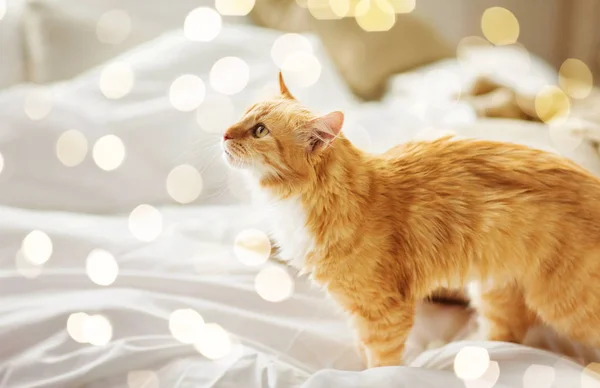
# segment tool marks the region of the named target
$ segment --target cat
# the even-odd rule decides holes
[[[520,343],[530,326],[542,321],[570,338],[600,347],[600,180],[565,157],[520,145],[448,136],[433,140],[407,142],[377,156],[359,150],[342,134],[344,115],[340,110],[318,116],[294,98],[279,73],[280,96],[249,106],[241,120],[225,131],[222,144],[224,158],[231,167],[246,170],[259,189],[283,257],[292,259],[346,311],[356,334],[358,348],[368,368],[402,364],[405,342],[414,321],[415,305],[440,287],[459,288],[469,284],[470,296],[480,316],[480,331],[490,340]]]

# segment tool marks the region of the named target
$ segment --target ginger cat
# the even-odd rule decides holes
[[[356,331],[359,347],[368,367],[401,365],[406,339],[413,324],[416,304],[440,287],[461,287],[469,283],[481,318],[480,327],[490,340],[520,342],[531,325],[539,319],[566,336],[594,346],[600,345],[600,180],[572,162],[560,156],[519,145],[481,140],[457,140],[450,137],[400,145],[380,155],[367,154],[354,147],[342,134],[343,114],[336,111],[319,117],[302,105],[290,94],[280,74],[281,96],[251,106],[240,121],[226,131],[223,141],[224,157],[231,166],[246,170],[257,183],[284,258],[290,258],[312,276],[348,314]]]

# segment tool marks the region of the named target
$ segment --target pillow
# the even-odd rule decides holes
[[[251,15],[257,24],[272,28],[279,28],[288,31],[298,31],[311,30],[320,38],[338,69],[355,94],[364,100],[375,100],[381,98],[385,92],[388,79],[391,75],[409,70],[435,61],[454,56],[453,49],[424,21],[413,14],[396,14],[396,22],[390,30],[383,32],[365,32],[352,16],[341,19],[320,20],[311,16],[308,9],[298,6],[294,0],[264,0],[257,3]]]
[[[0,0],[0,46],[1,50],[0,61],[0,89],[22,82],[24,82],[26,69],[24,58],[24,42],[22,34],[22,19],[24,2],[17,0]]]
[[[158,0],[28,0],[25,12],[25,32],[27,39],[27,53],[30,63],[30,81],[40,83],[68,79],[125,51],[139,44],[150,40],[169,30],[182,27],[186,16],[190,11],[197,7],[214,5],[214,0],[179,0],[170,2]],[[236,17],[229,17],[224,20],[242,22],[246,18]],[[101,32],[97,37],[97,27],[100,23]]]
[[[188,168],[177,171],[167,190],[167,178],[175,166],[190,163],[200,174],[203,185],[200,196],[190,203],[201,204],[227,204],[246,199],[238,176],[230,171],[222,161],[220,147],[221,131],[240,117],[244,109],[267,90],[276,90],[278,69],[270,59],[271,47],[281,33],[251,26],[225,24],[214,41],[207,43],[189,42],[180,30],[166,34],[72,80],[45,86],[23,85],[0,93],[0,163],[0,203],[13,206],[87,212],[110,212],[129,211],[140,203],[159,204],[175,202],[169,193],[180,192],[175,196],[186,203],[195,196],[200,186],[198,174]],[[346,107],[352,101],[345,97],[351,95],[327,61],[318,41],[309,35],[307,39],[322,66],[319,82],[311,87],[293,89],[295,95],[315,109],[330,110]],[[230,56],[240,57],[238,61],[229,62],[230,67],[241,66],[240,70],[221,71],[221,76],[212,76],[218,83],[210,82],[211,70],[219,59]],[[195,75],[204,82],[204,87],[189,87],[199,83],[196,78],[185,77],[173,86],[176,79],[185,74]],[[241,59],[248,65],[247,86],[237,93],[234,89],[244,85],[244,67]],[[174,104],[186,111],[176,110],[169,97],[172,86],[182,93],[173,93]],[[204,88],[206,96],[198,108],[194,109],[202,92]],[[106,171],[96,165],[95,159],[99,160]],[[111,98],[107,98],[101,91],[99,85]],[[215,90],[221,90],[232,95],[221,94]]]

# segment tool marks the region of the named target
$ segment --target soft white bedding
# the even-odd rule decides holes
[[[30,124],[17,108],[24,89],[15,89],[0,96],[0,108],[5,118],[0,147],[12,176],[3,175],[1,202],[27,207],[52,207],[67,210],[75,197],[78,213],[27,210],[4,206],[0,210],[0,387],[20,388],[41,387],[137,388],[174,387],[346,387],[403,386],[493,387],[519,387],[562,387],[581,383],[583,368],[557,355],[521,346],[493,343],[469,344],[486,348],[492,362],[481,364],[481,356],[467,363],[480,363],[481,378],[464,382],[455,375],[452,364],[465,343],[458,342],[420,354],[431,342],[458,339],[465,335],[469,319],[468,312],[423,305],[409,345],[415,368],[385,368],[361,372],[362,366],[353,349],[352,338],[342,316],[320,291],[286,268],[295,284],[290,299],[276,303],[263,300],[254,289],[255,277],[265,266],[247,267],[235,258],[232,247],[238,231],[264,226],[260,211],[247,205],[234,205],[235,195],[218,205],[201,196],[193,206],[170,206],[163,185],[176,153],[197,130],[193,116],[172,112],[165,94],[175,73],[193,71],[206,78],[214,61],[223,55],[240,55],[251,64],[251,83],[242,93],[233,97],[237,113],[276,74],[274,65],[263,62],[277,33],[246,26],[227,27],[218,38],[225,50],[209,45],[201,49],[174,33],[125,56],[136,68],[136,89],[124,100],[103,104],[94,86],[99,72],[95,70],[69,83],[54,85],[59,109],[44,122]],[[345,108],[348,113],[348,136],[367,150],[378,151],[417,135],[430,135],[428,118],[405,107],[402,96],[393,95],[383,102],[359,106],[350,96],[316,44],[315,52],[323,65],[321,80],[315,87],[296,91],[299,98],[317,109]],[[53,149],[57,136],[75,120],[91,125],[78,127],[94,140],[110,127],[124,138],[130,163],[112,172],[99,171],[90,159],[73,171],[55,163]],[[169,317],[176,309],[195,309],[207,323],[217,323],[228,332],[233,343],[228,356],[215,362],[203,356],[193,346],[180,343],[170,334]],[[463,135],[519,142],[542,148],[557,148],[544,126],[531,124],[508,129],[502,121],[475,122],[462,106],[459,113],[439,122]],[[112,329],[111,341],[101,347],[75,342],[66,327],[70,314],[81,313],[105,315]],[[161,234],[151,242],[136,240],[129,229],[128,211],[141,202],[153,202],[162,214]],[[53,254],[40,271],[25,262],[18,253],[24,237],[33,230],[43,230],[52,240]],[[95,248],[111,252],[118,264],[118,277],[109,287],[93,284],[86,272],[86,258]],[[213,194],[228,188],[220,160],[203,153],[201,167],[207,174],[207,186]],[[583,143],[574,151],[560,150],[595,173],[600,173],[600,160],[591,145]],[[106,327],[97,322],[71,327],[71,332],[93,338],[106,334]],[[210,340],[217,341],[208,351],[222,350],[216,334],[203,341],[205,354]],[[123,213],[101,216],[84,212],[120,208]],[[16,132],[20,125],[33,125],[24,132]],[[457,112],[446,106],[444,112]],[[135,178],[145,172],[145,179]]]

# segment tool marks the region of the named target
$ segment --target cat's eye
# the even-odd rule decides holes
[[[255,126],[252,132],[253,136],[256,138],[261,138],[265,136],[269,133],[269,131],[264,125],[260,124],[257,124],[259,125]]]

